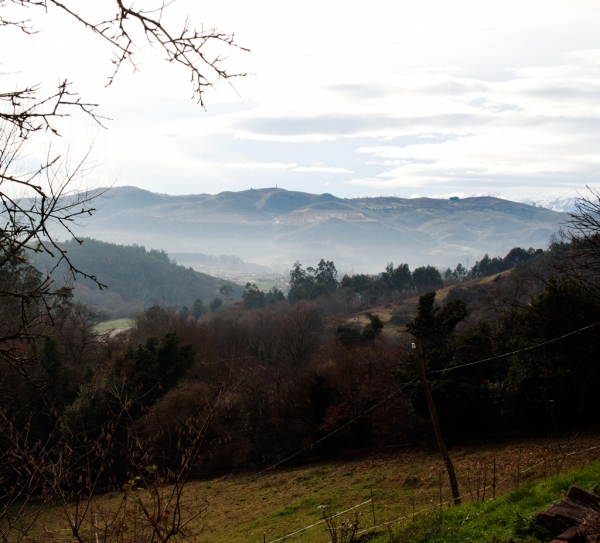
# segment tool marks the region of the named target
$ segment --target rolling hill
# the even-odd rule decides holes
[[[453,266],[468,259],[472,262],[485,254],[504,254],[514,246],[546,247],[551,236],[568,215],[547,209],[490,197],[479,197],[449,200],[421,198],[407,199],[388,197],[344,199],[328,194],[313,194],[288,191],[277,188],[181,196],[157,194],[134,187],[113,187],[98,201],[100,208],[76,233],[105,241],[129,244],[136,243],[173,253],[194,252],[217,255],[235,255],[246,261],[288,269],[296,259],[307,265],[313,265],[321,258],[333,260],[339,269],[372,272],[382,269],[388,261],[408,262],[412,267],[426,263],[439,266]]]
[[[239,300],[243,289],[239,285],[201,273],[177,264],[163,251],[153,250],[147,251],[142,245],[125,246],[86,238],[81,245],[74,241],[59,244],[66,250],[71,261],[78,269],[95,275],[100,283],[107,286],[102,290],[92,281],[79,278],[73,282],[75,299],[93,304],[106,311],[110,318],[129,317],[137,310],[157,303],[164,306],[191,307],[194,301],[200,297],[206,306],[214,297],[218,296],[221,286],[226,285],[232,288],[230,296],[231,300]],[[54,267],[55,261],[46,254],[39,253],[30,256],[32,264],[41,271],[48,272]],[[51,273],[59,282],[70,281],[67,268],[63,263]]]

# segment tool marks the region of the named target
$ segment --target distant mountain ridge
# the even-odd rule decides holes
[[[556,211],[568,213],[575,212],[576,210],[575,204],[580,195],[574,192],[562,193],[551,192],[543,195],[538,196],[534,195],[525,197],[518,197],[514,199],[514,201],[544,207]]]
[[[431,198],[437,199],[446,199],[456,195],[461,198],[480,197],[489,196],[514,202],[522,203],[533,206],[542,207],[550,210],[567,213],[571,213],[576,211],[575,202],[582,196],[587,197],[591,193],[585,188],[581,190],[567,189],[558,189],[546,190],[524,195],[518,195],[507,193],[494,192],[473,194],[457,193],[439,194]]]
[[[313,194],[274,188],[180,196],[157,194],[134,187],[113,187],[99,201],[101,208],[78,233],[101,240],[126,244],[134,243],[175,253],[225,254],[238,256],[246,261],[286,269],[297,259],[306,265],[314,265],[321,258],[333,260],[340,269],[373,272],[383,268],[388,261],[407,262],[412,266],[427,263],[440,266],[452,266],[461,261],[479,258],[484,254],[504,254],[514,246],[546,247],[550,238],[568,216],[546,209],[487,196],[452,200],[447,199],[379,197],[343,200],[330,194]]]

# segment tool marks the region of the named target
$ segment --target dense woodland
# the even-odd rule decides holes
[[[241,302],[230,301],[196,316],[156,304],[139,314],[131,330],[98,336],[93,327],[102,317],[96,309],[57,293],[54,301],[26,306],[30,335],[25,338],[11,340],[24,325],[14,302],[3,301],[3,356],[0,386],[0,458],[5,496],[59,489],[69,499],[120,486],[146,465],[166,466],[177,477],[205,477],[238,469],[260,470],[275,465],[292,465],[353,453],[432,440],[432,429],[416,366],[415,337],[423,344],[430,384],[446,439],[452,444],[486,436],[501,439],[502,435],[556,434],[596,423],[600,406],[599,342],[600,304],[598,229],[576,214],[571,231],[542,251],[514,249],[503,258],[484,258],[467,271],[460,266],[443,274],[431,266],[410,270],[407,265],[390,265],[380,275],[337,278],[335,263],[323,260],[314,268],[295,263],[290,273],[290,290],[287,297],[277,290],[264,294],[248,283]],[[19,260],[1,270],[3,286],[39,281],[41,273]],[[23,486],[21,460],[30,456],[40,471],[33,488]],[[435,292],[445,286],[443,301]]]

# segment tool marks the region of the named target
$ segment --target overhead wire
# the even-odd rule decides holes
[[[417,376],[389,394],[381,400],[352,419],[310,445],[306,446],[289,456],[267,467],[255,474],[257,476],[271,470],[319,444],[364,416],[384,403],[418,379]],[[600,322],[595,323],[553,339],[531,346],[516,350],[496,356],[442,369],[429,371],[427,375],[460,369],[466,367],[488,362],[504,358],[525,352],[550,344],[554,343],[568,337],[597,326]]]
[[[275,468],[319,444],[355,422],[367,414],[383,404],[407,387],[418,380],[417,376],[394,390],[382,399],[352,419],[311,444],[306,446],[294,453],[254,474],[253,477],[259,476]],[[447,368],[427,372],[427,375],[450,371],[497,360],[532,350],[561,340],[597,326],[600,322],[586,326],[553,339],[507,353]],[[270,542],[273,543],[280,541],[318,525],[322,524],[324,520],[318,522],[294,532],[281,537]],[[363,533],[382,526],[391,524],[404,519],[408,517],[402,517],[362,530],[358,533]],[[370,499],[365,502],[352,507],[333,516],[338,516],[338,515],[369,503]],[[417,513],[423,512],[431,508],[427,508]],[[253,357],[239,357],[242,358],[255,358]],[[533,469],[534,465],[528,469]],[[598,447],[592,447],[593,450]]]
[[[325,518],[317,522],[290,533],[286,535],[270,541],[269,543],[275,543],[283,540],[298,534],[309,529],[326,522]],[[328,518],[334,518],[339,516],[349,511],[356,509],[365,505],[372,502],[372,498],[369,499],[359,504],[353,506],[343,511],[333,514]]]
[[[411,514],[404,515],[380,523],[376,525],[365,528],[356,532],[356,536],[385,526],[389,526],[416,516],[436,508],[438,504],[435,505],[426,507]],[[275,543],[286,539],[323,523],[326,520],[322,520],[290,533],[286,535],[270,541],[269,543]],[[565,455],[556,455],[555,459],[563,456],[567,457],[599,449],[600,445],[596,445],[580,451],[574,451]],[[372,498],[331,516],[332,519],[352,510],[372,502]],[[530,466],[522,471],[522,474],[532,470],[542,465],[547,460],[543,460]],[[438,505],[444,506],[455,502],[453,498],[449,500],[443,501]],[[510,479],[510,477],[506,477],[496,483],[497,485]],[[492,488],[491,484],[484,487],[485,489]],[[463,494],[462,499],[467,498]]]
[[[319,439],[310,445],[305,447],[293,454],[266,468],[255,474],[257,476],[262,474],[284,463],[305,451],[311,448],[325,440],[362,417],[369,412],[378,407],[416,380],[416,377],[398,388],[384,398],[349,421],[345,423],[325,436]]]
[[[390,525],[420,514],[433,509],[438,505],[432,505],[415,512],[413,515],[406,515],[387,521],[383,522],[378,525],[366,528],[357,532],[356,535],[364,533],[383,526],[388,526]],[[574,451],[565,455],[565,457],[587,452],[594,450],[599,449],[600,445],[596,445],[580,451]],[[542,465],[547,460],[543,460],[523,470],[522,473],[525,473]],[[441,502],[441,505],[448,505],[454,503],[454,498]],[[497,485],[510,479],[510,477],[506,477],[496,483]],[[492,485],[486,485],[485,489],[491,488]],[[555,458],[559,458],[563,455],[556,455]],[[461,499],[466,497],[461,495]]]
[[[427,374],[431,374],[444,372],[484,363],[529,351],[546,345],[554,343],[568,337],[597,326],[600,322],[596,322],[596,323],[589,325],[572,332],[568,333],[556,338],[531,346],[520,349],[507,353],[484,359],[442,369],[429,371]]]

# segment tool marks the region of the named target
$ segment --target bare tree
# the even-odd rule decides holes
[[[85,441],[88,435],[72,433],[65,414],[44,401],[47,392],[43,373],[34,358],[34,343],[51,331],[58,308],[70,299],[71,288],[55,284],[50,274],[41,274],[31,265],[34,252],[45,252],[54,257],[55,266],[66,264],[71,278],[87,278],[104,287],[92,271],[79,269],[59,240],[70,235],[80,242],[72,227],[95,211],[97,198],[103,190],[88,187],[90,152],[76,160],[52,150],[51,140],[62,135],[58,121],[76,113],[90,118],[103,128],[106,119],[98,114],[96,105],[74,94],[68,80],[61,81],[54,91],[45,91],[41,83],[10,88],[4,73],[0,78],[0,141],[0,385],[0,502],[0,539],[19,541],[29,536],[42,508],[49,500],[64,507],[73,537],[80,541],[99,541],[98,520],[101,511],[95,509],[94,498],[116,447],[126,445],[109,439],[113,421],[127,420],[129,403],[123,396],[113,420],[105,424],[103,440]],[[213,54],[212,44],[236,48],[234,37],[214,29],[192,29],[188,20],[173,29],[163,22],[168,3],[159,0],[155,10],[146,10],[120,0],[104,0],[92,4],[108,9],[115,16],[96,20],[86,15],[87,4],[73,0],[0,0],[1,15],[0,30],[16,29],[33,38],[37,31],[29,16],[36,10],[43,14],[53,8],[90,31],[90,38],[109,43],[112,49],[114,69],[107,79],[111,85],[122,66],[128,63],[136,69],[135,56],[144,39],[165,55],[167,62],[185,67],[190,75],[194,96],[203,107],[205,90],[218,82],[241,74],[230,74],[223,65],[222,46]],[[182,487],[198,456],[213,407],[180,430],[194,431],[185,459],[174,467],[166,501],[153,502],[154,511],[145,506],[144,528],[151,540],[165,541],[181,535],[185,528],[179,506]],[[84,355],[89,318],[82,314],[82,338],[72,337],[73,356]],[[164,467],[153,468],[144,481],[157,497]],[[26,407],[15,385],[28,390],[35,403]],[[140,493],[131,485],[127,495],[142,509]],[[50,148],[43,160],[32,161],[42,147]],[[122,541],[106,529],[101,540]],[[118,514],[105,520],[117,528]],[[134,424],[130,420],[123,426],[133,435]],[[73,517],[71,506],[81,507]]]
[[[58,120],[77,112],[92,118],[101,127],[105,119],[97,113],[97,104],[87,102],[72,92],[68,80],[59,83],[55,91],[44,94],[41,84],[0,91],[0,317],[0,358],[23,372],[28,358],[25,345],[41,335],[52,318],[52,307],[70,297],[70,289],[57,287],[50,276],[37,273],[30,265],[30,251],[45,252],[55,257],[56,266],[65,262],[72,278],[87,278],[104,287],[91,271],[79,269],[58,241],[62,237],[74,237],[73,226],[95,211],[95,200],[103,191],[86,187],[86,177],[89,173],[89,152],[76,161],[49,151],[41,165],[29,165],[24,157],[31,154],[31,145],[38,151],[40,143],[34,135],[54,137],[59,135]],[[144,9],[120,0],[104,0],[94,6],[105,8],[115,15],[106,19],[94,19],[86,14],[84,6],[74,0],[0,0],[0,8],[11,6],[14,17],[0,17],[0,29],[16,28],[29,36],[34,36],[38,30],[29,17],[35,9],[41,13],[55,8],[76,24],[82,25],[96,38],[109,44],[112,48],[114,69],[108,78],[108,85],[112,84],[121,67],[128,63],[136,69],[135,56],[143,40],[163,52],[167,61],[185,67],[190,75],[194,97],[204,106],[204,92],[217,81],[243,75],[229,73],[223,65],[222,46],[214,54],[213,44],[236,48],[234,36],[213,29],[193,29],[187,19],[180,27],[172,28],[164,23],[164,15],[169,2],[159,1],[155,9]]]
[[[87,173],[86,155],[73,166],[69,165],[69,157],[48,157],[45,164],[28,170],[21,159],[20,153],[24,152],[28,139],[23,136],[21,129],[5,120],[0,127],[0,357],[23,372],[28,358],[28,343],[44,333],[52,321],[52,309],[70,297],[70,288],[55,285],[49,274],[41,274],[30,265],[31,253],[44,251],[57,257],[57,262],[66,262],[72,277],[80,276],[92,279],[101,287],[95,276],[77,268],[57,241],[56,236],[71,233],[72,225],[82,217],[93,212],[92,201],[102,191],[96,190],[82,190],[82,180]]]
[[[562,248],[562,253],[556,262],[556,268],[563,274],[577,281],[582,288],[591,296],[596,299],[600,298],[600,193],[588,187],[588,194],[577,199],[575,204],[576,212],[569,214],[570,218],[566,224],[566,228],[562,233],[562,238],[568,245]]]
[[[124,543],[188,541],[194,530],[193,521],[207,509],[207,503],[186,502],[183,497],[189,477],[202,462],[207,431],[216,413],[234,390],[221,391],[217,397],[197,399],[193,409],[188,409],[187,417],[165,429],[135,418],[132,412],[132,400],[124,384],[106,382],[96,391],[106,409],[106,419],[98,426],[91,424],[77,406],[62,414],[57,415],[44,440],[36,439],[31,423],[17,429],[13,416],[7,416],[6,410],[0,410],[0,541],[48,541],[63,540],[60,533],[70,532],[72,540],[82,543],[117,542]],[[166,440],[174,441],[169,465],[160,465],[161,449],[155,445]],[[102,492],[108,489],[123,491],[123,500],[102,500]],[[44,508],[53,506],[54,527],[50,529],[39,525],[48,520]]]
[[[141,31],[148,43],[162,51],[167,61],[185,67],[190,75],[194,96],[204,106],[204,92],[218,81],[246,75],[242,73],[229,73],[222,63],[226,58],[220,52],[212,53],[207,50],[214,44],[246,50],[235,43],[234,35],[225,33],[213,28],[207,30],[191,28],[189,19],[181,27],[171,28],[163,23],[164,13],[170,2],[158,0],[156,8],[146,10],[119,0],[103,0],[100,5],[117,14],[112,18],[95,20],[83,14],[83,8],[74,0],[0,0],[0,8],[11,4],[23,8],[23,12],[29,14],[27,8],[45,10],[56,8],[64,13],[75,22],[81,24],[97,37],[110,44],[114,53],[112,60],[114,68],[108,79],[108,85],[112,84],[121,67],[128,62],[136,70],[135,55],[139,45],[134,36]],[[0,120],[5,120],[18,127],[23,137],[42,129],[57,133],[54,123],[55,119],[69,115],[74,108],[92,116],[100,124],[103,118],[95,114],[96,104],[86,102],[70,91],[70,83],[65,80],[60,83],[55,92],[40,97],[40,85],[35,85],[0,93],[0,102],[6,106],[0,113]],[[14,27],[29,35],[33,35],[38,31],[27,18],[8,20],[0,17],[0,28]]]

